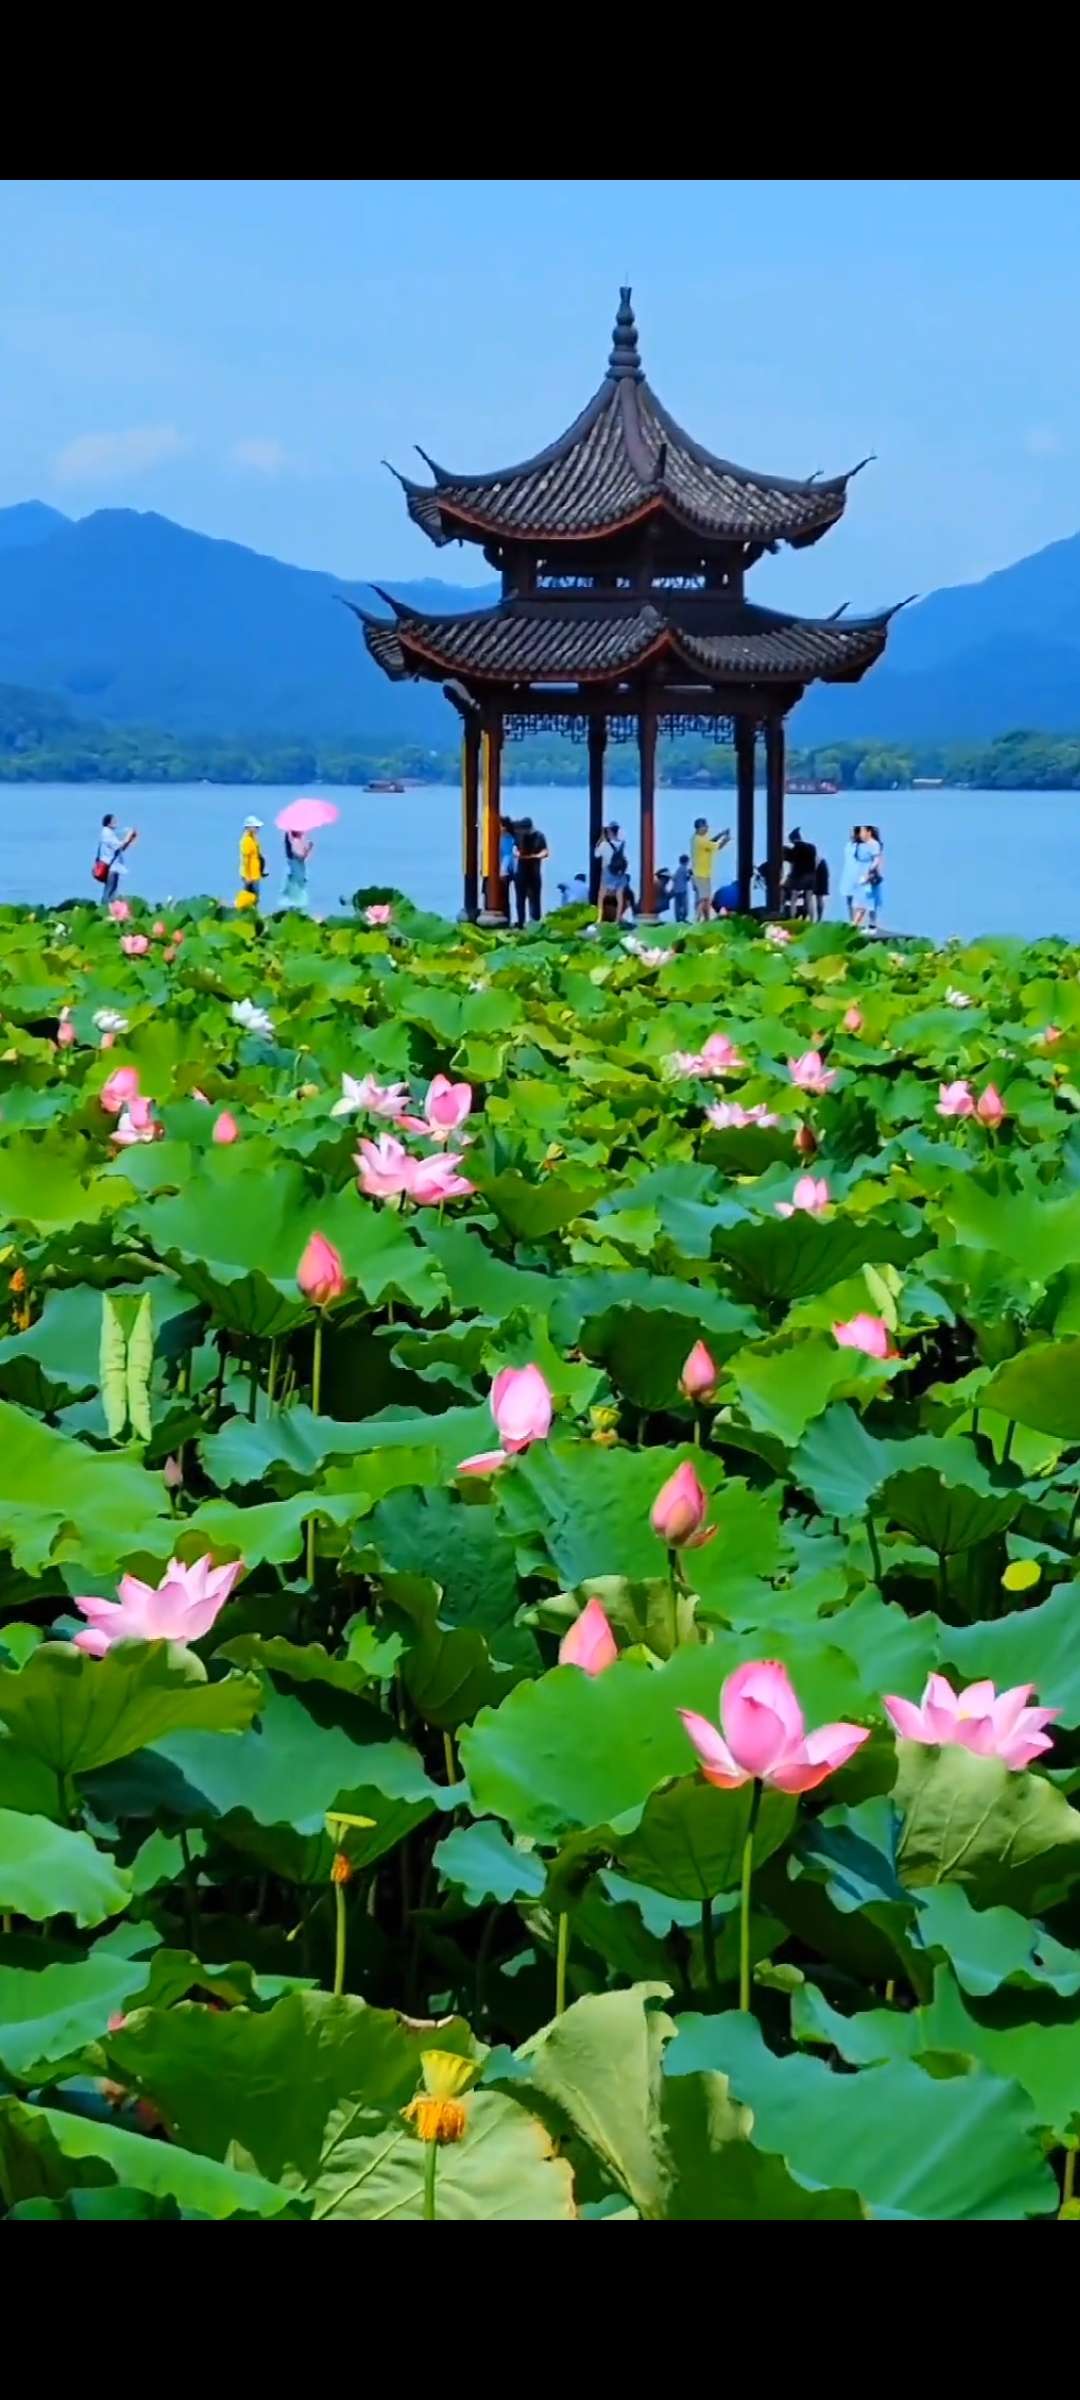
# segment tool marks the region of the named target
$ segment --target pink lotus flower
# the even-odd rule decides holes
[[[102,1031],[100,1046],[102,1050],[107,1050],[115,1046],[115,1033],[111,1030]]]
[[[239,1127],[233,1115],[224,1109],[215,1120],[212,1131],[212,1141],[219,1145],[230,1145],[239,1138]]]
[[[776,1212],[786,1219],[797,1213],[821,1214],[828,1206],[830,1198],[829,1187],[826,1179],[805,1175],[797,1179],[790,1202],[776,1203]]]
[[[466,1121],[472,1111],[473,1093],[471,1084],[465,1081],[453,1083],[443,1074],[434,1077],[429,1085],[424,1104],[426,1127],[432,1139],[446,1139]]]
[[[369,905],[365,911],[365,920],[370,927],[383,927],[391,924],[393,913],[392,906],[387,903]]]
[[[1042,1044],[1048,1047],[1053,1046],[1060,1042],[1063,1038],[1061,1029],[1054,1025],[1047,1025],[1037,1037]]]
[[[807,1735],[804,1718],[786,1669],[777,1661],[763,1660],[740,1666],[724,1681],[720,1703],[722,1732],[698,1713],[680,1708],[680,1714],[707,1781],[721,1789],[735,1789],[755,1779],[792,1795],[812,1790],[846,1762],[868,1738],[868,1730],[845,1722],[828,1723]]]
[[[936,1113],[943,1118],[966,1118],[974,1113],[975,1103],[967,1081],[961,1079],[939,1085],[939,1101],[936,1107]]]
[[[115,1069],[106,1080],[99,1095],[100,1104],[107,1113],[117,1115],[139,1094],[139,1076],[136,1068],[128,1066]]]
[[[411,1175],[406,1189],[416,1205],[440,1204],[448,1200],[471,1195],[475,1190],[475,1185],[456,1171],[461,1163],[460,1154],[447,1153],[411,1161]]]
[[[151,929],[154,939],[165,939],[167,936],[167,928],[163,920],[157,919],[153,924]]]
[[[650,1514],[652,1527],[658,1538],[669,1548],[698,1548],[713,1539],[718,1529],[705,1524],[708,1508],[708,1498],[691,1463],[685,1461],[664,1483],[654,1501]]]
[[[500,1449],[471,1455],[460,1461],[455,1472],[461,1475],[483,1475],[495,1472],[505,1466],[509,1462],[510,1452]]]
[[[593,1597],[561,1640],[558,1655],[559,1665],[575,1665],[591,1677],[599,1674],[615,1663],[618,1653],[610,1625],[600,1601]]]
[[[120,947],[125,956],[143,956],[150,950],[150,940],[146,935],[139,933],[121,936]]]
[[[403,1144],[390,1134],[382,1134],[376,1140],[362,1139],[356,1157],[361,1189],[367,1196],[384,1198],[410,1191],[415,1163]]]
[[[861,1313],[846,1321],[833,1323],[832,1332],[838,1346],[858,1351],[872,1358],[883,1360],[894,1358],[899,1354],[892,1345],[888,1329],[882,1319],[867,1313]]]
[[[61,1015],[59,1020],[56,1038],[57,1045],[61,1047],[75,1046],[77,1039],[76,1030],[65,1010]]]
[[[1061,1713],[1059,1709],[1027,1706],[1035,1685],[1028,1683],[996,1693],[992,1680],[976,1681],[956,1694],[944,1676],[931,1672],[918,1706],[896,1695],[884,1695],[884,1706],[897,1732],[904,1738],[932,1746],[960,1746],[981,1756],[999,1756],[1010,1769],[1020,1771],[1053,1745],[1043,1728]]]
[[[401,1081],[383,1087],[371,1074],[359,1080],[343,1072],[341,1097],[333,1106],[330,1113],[335,1117],[343,1117],[364,1112],[392,1120],[399,1120],[408,1104],[409,1096],[406,1086]]]
[[[755,1125],[764,1128],[777,1127],[780,1122],[779,1116],[767,1109],[763,1103],[746,1108],[737,1103],[712,1103],[704,1112],[708,1123],[718,1130],[742,1129]]]
[[[976,1103],[975,1113],[979,1121],[990,1128],[996,1128],[1003,1122],[1008,1113],[1002,1097],[995,1086],[991,1083],[984,1088]]]
[[[765,936],[766,941],[775,946],[782,946],[790,942],[792,938],[790,930],[782,925],[778,924],[771,924],[766,927]]]
[[[171,1491],[182,1487],[184,1478],[182,1465],[178,1456],[170,1455],[165,1460],[163,1470],[163,1479],[167,1489]]]
[[[124,898],[114,898],[108,905],[108,912],[112,920],[116,922],[125,922],[129,920],[131,915],[130,903]]]
[[[136,1094],[122,1111],[110,1137],[112,1142],[121,1146],[151,1142],[164,1132],[163,1126],[155,1121],[153,1114],[154,1102],[149,1098]]]
[[[538,1367],[530,1363],[522,1368],[506,1367],[497,1374],[492,1385],[490,1397],[491,1412],[504,1449],[513,1452],[524,1450],[532,1441],[546,1439],[552,1422],[553,1400],[549,1385]]]
[[[823,1095],[829,1091],[836,1079],[835,1071],[826,1069],[820,1054],[817,1050],[811,1050],[796,1058],[787,1061],[792,1082],[800,1089],[818,1095]]]
[[[189,1567],[172,1558],[157,1589],[128,1574],[121,1579],[116,1603],[95,1597],[76,1597],[73,1605],[89,1620],[88,1629],[75,1636],[75,1645],[92,1656],[102,1656],[115,1642],[165,1640],[187,1644],[202,1638],[209,1631],[244,1570],[243,1560],[216,1568],[208,1554]]]
[[[694,1401],[708,1397],[715,1390],[718,1380],[718,1369],[704,1341],[698,1340],[693,1346],[684,1362],[679,1379],[680,1388],[687,1400]]]
[[[296,1280],[302,1295],[321,1309],[341,1298],[347,1288],[347,1279],[340,1254],[317,1230],[309,1239],[298,1264]]]
[[[708,1036],[701,1053],[701,1060],[705,1072],[713,1076],[743,1067],[744,1062],[734,1042],[724,1034],[717,1032]]]
[[[173,963],[177,954],[177,950],[175,944],[171,944],[162,950],[162,958],[165,963]]]
[[[856,1004],[852,1004],[846,1010],[842,1020],[843,1029],[850,1034],[859,1034],[862,1030],[864,1021],[861,1009]]]

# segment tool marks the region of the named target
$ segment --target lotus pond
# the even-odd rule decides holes
[[[572,916],[510,940],[395,906],[346,920],[254,922],[213,909],[0,914],[0,2204],[14,2219],[1044,2219],[1080,2213],[1080,1579],[1080,955],[1061,944],[868,947],[846,928],[690,928],[676,950],[589,936]]]

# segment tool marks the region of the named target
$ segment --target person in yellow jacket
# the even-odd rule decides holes
[[[240,841],[240,878],[241,890],[257,907],[261,881],[266,877],[267,867],[257,836],[262,827],[262,820],[251,813],[245,818]]]

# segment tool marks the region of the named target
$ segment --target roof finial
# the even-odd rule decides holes
[[[613,332],[613,343],[608,365],[608,376],[613,379],[628,378],[643,380],[643,370],[638,353],[638,337],[635,318],[631,303],[631,286],[620,287],[620,299]]]

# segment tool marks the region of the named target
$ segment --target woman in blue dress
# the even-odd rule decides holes
[[[876,826],[865,824],[859,828],[858,856],[861,876],[860,895],[864,912],[861,921],[876,931],[883,913],[884,895],[884,851],[880,832]]]
[[[307,913],[310,909],[307,875],[307,866],[313,847],[310,837],[286,831],[284,839],[285,871],[281,897],[281,907]]]

